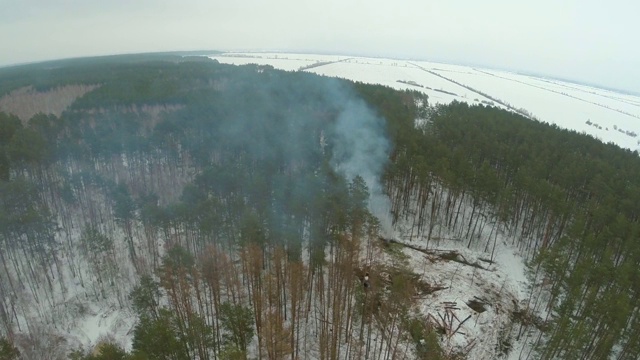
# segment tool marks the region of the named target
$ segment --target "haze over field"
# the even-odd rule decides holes
[[[618,0],[609,2],[581,1],[558,2],[546,0],[525,3],[500,0],[489,2],[459,1],[441,2],[405,0],[395,2],[330,0],[322,2],[280,0],[269,2],[250,0],[231,2],[210,1],[144,0],[132,3],[119,0],[110,2],[69,0],[53,2],[38,0],[20,2],[0,0],[0,44],[3,48],[0,65],[80,56],[155,51],[209,49],[225,50],[258,49],[294,52],[314,52],[421,59],[482,66],[541,74],[640,93],[640,50],[633,45],[640,26],[636,20],[640,7],[637,2]]]

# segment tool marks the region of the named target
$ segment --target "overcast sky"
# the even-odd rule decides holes
[[[580,1],[544,0],[527,1],[507,0],[383,0],[328,0],[318,1],[294,0],[0,0],[0,65],[69,57],[150,51],[211,49],[228,50],[265,50],[298,51],[423,59],[530,72],[640,92],[640,2],[616,0],[584,0]]]

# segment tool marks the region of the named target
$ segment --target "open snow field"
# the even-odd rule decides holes
[[[561,127],[586,133],[605,142],[612,142],[624,148],[640,151],[640,95],[631,95],[569,82],[502,71],[430,62],[326,55],[275,53],[249,53],[227,53],[209,57],[223,63],[242,65],[247,64],[262,64],[289,71],[307,71],[322,75],[388,86],[397,89],[417,90],[427,94],[431,103],[447,104],[455,100],[471,103],[484,103],[515,111],[523,110],[540,121],[556,124]]]

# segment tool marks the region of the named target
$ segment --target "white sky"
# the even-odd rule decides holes
[[[266,50],[322,52],[356,55],[413,58],[525,71],[640,92],[640,49],[636,39],[640,34],[640,2],[628,0],[567,0],[538,0],[525,2],[516,0],[321,0],[128,0],[0,0],[0,65],[77,56],[172,50]]]

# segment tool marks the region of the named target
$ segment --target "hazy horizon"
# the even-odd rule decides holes
[[[269,2],[246,0],[232,2],[208,1],[146,0],[130,3],[120,0],[105,2],[94,0],[62,0],[55,3],[42,0],[19,2],[0,0],[4,11],[0,15],[0,42],[5,50],[0,57],[0,66],[68,58],[117,54],[210,49],[224,51],[267,51],[321,53],[422,60],[484,67],[540,75],[640,94],[640,49],[632,45],[640,29],[635,14],[640,13],[640,4],[620,0],[606,3],[570,1],[559,3],[547,0],[524,4],[501,0],[485,3],[457,0],[444,3],[427,1],[405,0],[389,3],[382,1],[349,1],[327,0],[323,2],[280,0]]]

